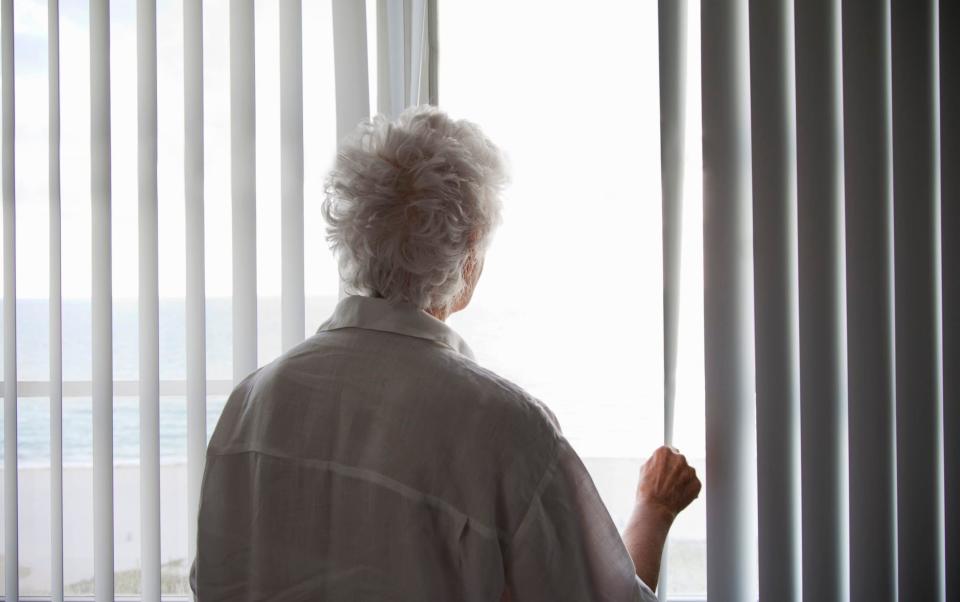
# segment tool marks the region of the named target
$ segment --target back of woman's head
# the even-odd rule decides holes
[[[407,301],[422,309],[444,309],[452,306],[466,285],[462,271],[471,254],[482,254],[500,218],[499,192],[506,180],[504,163],[500,153],[474,123],[452,119],[434,107],[421,106],[407,109],[394,121],[379,116],[363,124],[341,145],[334,167],[328,176],[322,210],[327,223],[327,239],[338,260],[341,277],[349,293],[381,296],[393,302]]]

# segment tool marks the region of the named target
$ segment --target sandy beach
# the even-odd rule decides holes
[[[19,470],[19,545],[20,585],[22,594],[49,594],[50,574],[50,469],[46,467],[24,467]],[[64,515],[64,583],[68,592],[77,594],[92,593],[93,559],[93,525],[92,468],[88,466],[68,466],[63,469]],[[114,472],[114,554],[118,593],[136,593],[121,590],[124,581],[118,574],[138,570],[140,558],[139,467],[135,465],[116,465]],[[161,466],[161,560],[166,563],[186,565],[187,548],[186,463],[175,463]],[[184,577],[188,569],[182,568]]]

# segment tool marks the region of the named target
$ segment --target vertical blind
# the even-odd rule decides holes
[[[842,12],[844,45],[842,60],[844,105],[858,109],[844,113],[846,244],[848,321],[848,401],[850,480],[850,564],[851,594],[863,599],[887,600],[895,598],[897,582],[894,401],[893,303],[891,150],[892,140],[889,124],[889,105],[891,98],[890,73],[889,6],[862,4],[845,5]]]
[[[91,0],[90,5],[91,205],[92,219],[92,287],[91,291],[92,323],[93,516],[94,591],[97,600],[111,599],[114,591],[114,535],[113,428],[112,311],[111,152],[110,87],[110,21],[108,0]],[[141,433],[140,439],[150,439],[154,433]]]
[[[62,602],[63,582],[63,426],[62,414],[63,406],[61,283],[62,272],[61,259],[60,157],[59,20],[59,0],[48,0],[48,124],[49,234],[49,366],[51,501],[51,591],[56,602]]]
[[[752,576],[757,569],[761,600],[957,600],[957,434],[957,244],[955,11],[933,0],[877,2],[721,0],[703,3],[701,24],[703,116],[708,575],[708,598],[720,600],[754,599]]]
[[[206,361],[205,268],[204,247],[204,167],[203,92],[203,3],[185,1],[183,5],[184,75],[184,167],[185,207],[185,271],[186,379],[187,433],[188,558],[195,558],[199,502],[207,439],[206,410],[207,380]]]
[[[662,236],[663,272],[663,316],[664,418],[663,439],[665,445],[673,445],[675,407],[677,386],[678,344],[679,333],[682,212],[685,138],[686,72],[685,30],[687,26],[686,1],[661,0],[658,4],[658,32],[660,112]],[[669,574],[667,569],[669,550],[668,544],[663,551],[657,594],[660,601],[667,600]]]
[[[960,230],[960,170],[943,168],[940,173],[941,212],[940,217],[942,296],[942,343],[943,425],[945,492],[945,555],[947,599],[954,600],[960,598],[960,572],[954,568],[960,565],[960,489],[960,372],[956,368],[960,363],[960,238],[957,234]],[[939,35],[940,139],[940,166],[960,166],[960,52],[960,35]],[[960,32],[960,11],[943,9],[951,4],[942,1],[939,14],[940,32]]]
[[[750,91],[748,9],[746,0],[715,1],[701,4],[701,49],[703,165],[703,237],[706,449],[707,467],[707,580],[709,597],[730,600],[751,600],[757,546],[751,523],[755,484],[753,455],[754,393],[750,154]]]
[[[16,292],[14,1],[0,2],[0,49],[2,53],[4,356],[4,599],[19,600],[18,546],[24,533],[18,533],[17,394],[47,392],[50,398],[51,482],[51,599],[63,601],[63,497],[61,233],[60,210],[60,40],[58,0],[48,0],[50,304],[50,375],[47,387],[17,382]],[[139,378],[133,387],[122,387],[139,395],[141,598],[159,601],[161,596],[160,428],[158,205],[168,201],[158,196],[157,43],[157,0],[136,0]],[[116,391],[113,369],[112,281],[110,0],[89,0],[92,272],[92,393],[94,580],[95,600],[114,599],[114,508],[113,402]],[[204,239],[204,159],[203,2],[183,0],[183,158],[185,217],[185,296],[186,346],[188,554],[195,555],[196,521],[207,434],[206,309]],[[229,4],[231,225],[233,244],[233,366],[235,383],[257,368],[256,134],[254,0],[239,0]],[[280,0],[279,37],[281,172],[279,196],[281,209],[281,343],[286,350],[302,340],[305,326],[304,251],[303,33],[301,0]],[[408,105],[436,99],[436,2],[424,0],[392,0],[382,3],[378,47],[391,49],[386,61],[377,65],[381,88],[392,115]],[[332,0],[333,31],[309,33],[333,37],[335,69],[337,138],[341,138],[369,115],[365,3],[351,0]],[[75,391],[82,391],[85,383],[72,383]]]
[[[18,593],[18,526],[17,513],[9,510],[17,507],[18,496],[17,449],[17,425],[16,303],[7,301],[16,298],[16,259],[15,192],[14,177],[15,167],[13,149],[14,145],[13,0],[4,0],[0,6],[0,65],[0,92],[3,104],[2,115],[2,152],[3,235],[4,343],[4,515],[5,538],[4,545],[6,594],[15,600]]]
[[[932,0],[881,3],[720,0],[703,3],[700,24],[686,24],[685,0],[660,0],[661,123],[664,253],[665,442],[672,437],[683,158],[684,40],[690,28],[702,37],[703,159],[708,597],[719,600],[749,600],[758,595],[764,600],[940,600],[960,598],[960,550],[959,387],[955,368],[960,360],[960,184],[954,166],[958,161],[958,74],[955,12]],[[90,0],[90,66],[93,462],[95,599],[113,599],[114,539],[111,192],[110,9],[108,0]],[[137,45],[140,471],[142,598],[160,600],[160,536],[158,203],[157,146],[157,0],[137,0]],[[206,439],[203,68],[203,2],[183,0],[186,372],[189,554],[194,555],[197,507]],[[301,0],[280,0],[281,273],[282,349],[300,342],[304,331],[304,164]],[[17,423],[16,257],[13,0],[0,0],[2,93],[5,598],[18,600]],[[59,35],[59,0],[48,0],[50,308],[51,598],[63,600],[62,374]],[[376,0],[376,104],[379,112],[394,116],[406,105],[437,101],[437,0]],[[256,241],[256,125],[254,0],[234,0],[229,7],[232,233],[234,241]],[[332,0],[337,139],[370,115],[366,3]],[[232,245],[234,382],[258,366],[256,244]]]

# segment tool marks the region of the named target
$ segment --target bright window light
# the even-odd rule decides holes
[[[656,3],[595,2],[587,8],[577,4],[491,0],[481,3],[444,3],[440,12],[440,106],[456,116],[476,121],[511,158],[513,181],[504,198],[504,223],[494,239],[471,307],[449,319],[473,347],[480,362],[524,387],[554,410],[568,439],[582,456],[616,524],[622,529],[631,511],[640,461],[663,441],[663,346],[661,197],[660,188],[658,21]],[[700,181],[699,46],[688,48],[687,164],[675,442],[704,475]],[[670,594],[705,595],[705,524],[702,497],[678,521],[670,543]],[[692,1],[687,23],[699,24],[698,10]]]

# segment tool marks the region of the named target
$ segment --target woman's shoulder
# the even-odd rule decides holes
[[[548,405],[519,385],[502,375],[471,360],[459,362],[459,369],[464,385],[472,389],[472,397],[486,408],[503,414],[504,418],[518,422],[528,428],[559,436],[561,432],[558,420]]]

